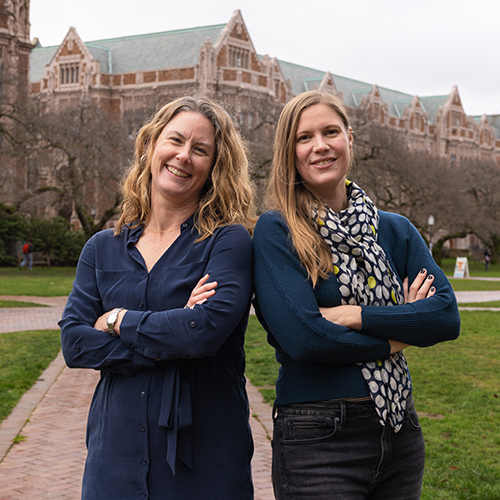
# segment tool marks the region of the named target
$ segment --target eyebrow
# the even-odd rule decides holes
[[[196,141],[195,144],[200,145],[202,145],[208,148],[215,148],[215,145],[210,145],[212,144],[202,141]],[[173,129],[168,132],[172,133],[172,132],[176,134],[184,139],[186,139],[186,136],[178,131]]]

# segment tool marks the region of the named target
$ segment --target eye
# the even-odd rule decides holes
[[[203,147],[197,146],[193,148],[196,153],[203,156],[207,156],[208,154],[206,150]]]
[[[301,134],[297,136],[296,142],[303,142],[307,141],[310,137],[310,135],[308,134]]]
[[[326,135],[330,136],[334,136],[339,134],[340,132],[340,130],[335,128],[331,128],[333,129],[329,129],[326,131]]]

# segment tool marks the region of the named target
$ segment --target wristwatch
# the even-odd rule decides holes
[[[119,308],[115,308],[108,316],[106,320],[108,331],[111,335],[116,336],[117,336],[116,331],[115,333],[114,327],[117,321],[119,313],[125,308],[121,307]]]

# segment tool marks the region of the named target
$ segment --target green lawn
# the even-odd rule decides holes
[[[46,305],[31,302],[27,302],[14,300],[0,300],[0,308],[16,308],[37,307],[48,307]]]
[[[422,500],[500,500],[500,411],[500,372],[498,323],[500,318],[496,312],[462,311],[462,333],[458,340],[425,349],[411,348],[406,349],[415,389],[414,394],[418,411],[440,416],[436,418],[421,417],[421,421],[427,445],[427,461]],[[60,350],[59,331],[52,331],[0,334],[0,420],[11,411],[21,396],[36,380]],[[69,293],[75,273],[75,268],[36,269],[30,273],[13,269],[0,269],[0,295],[64,296]],[[249,322],[245,346],[247,357],[247,374],[251,382],[257,386],[270,404],[275,398],[274,386],[278,371],[273,349],[268,345],[265,333],[255,317],[251,316]],[[500,289],[500,282],[465,280],[453,280],[452,284],[456,290]]]
[[[71,290],[75,275],[75,268],[52,267],[50,269],[34,267],[32,271],[25,270],[21,271],[17,268],[0,268],[0,295],[23,296],[43,296],[47,297],[64,296],[68,295]]]
[[[470,303],[458,303],[459,307],[479,307],[496,308],[500,308],[500,301],[490,301],[490,302]]]
[[[450,278],[449,280],[455,292],[456,291],[495,291],[500,290],[500,281],[491,281],[468,279],[456,279]]]
[[[498,313],[465,311],[461,313],[462,331],[458,340],[441,344],[426,349],[410,348],[404,350],[411,370],[417,411],[435,415],[439,418],[420,417],[426,442],[427,458],[422,500],[491,500],[500,499],[500,413],[499,409],[500,383],[500,338],[498,328],[500,317]],[[257,386],[267,401],[271,403],[275,396],[274,385],[278,371],[278,365],[274,359],[274,351],[267,343],[265,333],[255,317],[251,317],[246,337],[247,375],[252,383]]]
[[[60,330],[42,330],[8,333],[0,334],[0,422],[9,415],[21,397],[36,381],[42,373],[57,355],[60,349]]]
[[[500,264],[491,264],[487,272],[485,269],[484,262],[477,262],[469,261],[468,263],[470,275],[478,277],[493,277],[500,278]],[[453,276],[455,265],[456,259],[443,259],[442,262],[441,267],[447,276]]]

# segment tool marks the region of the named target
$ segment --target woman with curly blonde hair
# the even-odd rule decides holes
[[[83,481],[82,500],[147,498],[151,500],[253,499],[250,463],[253,450],[245,385],[243,344],[252,293],[252,254],[250,232],[252,225],[252,194],[244,142],[224,108],[205,98],[183,97],[163,106],[138,133],[133,162],[123,183],[122,213],[115,230],[102,231],[90,239],[82,252],[73,288],[61,321],[63,352],[69,367],[99,369],[102,374],[90,408],[87,433],[88,454]]]

